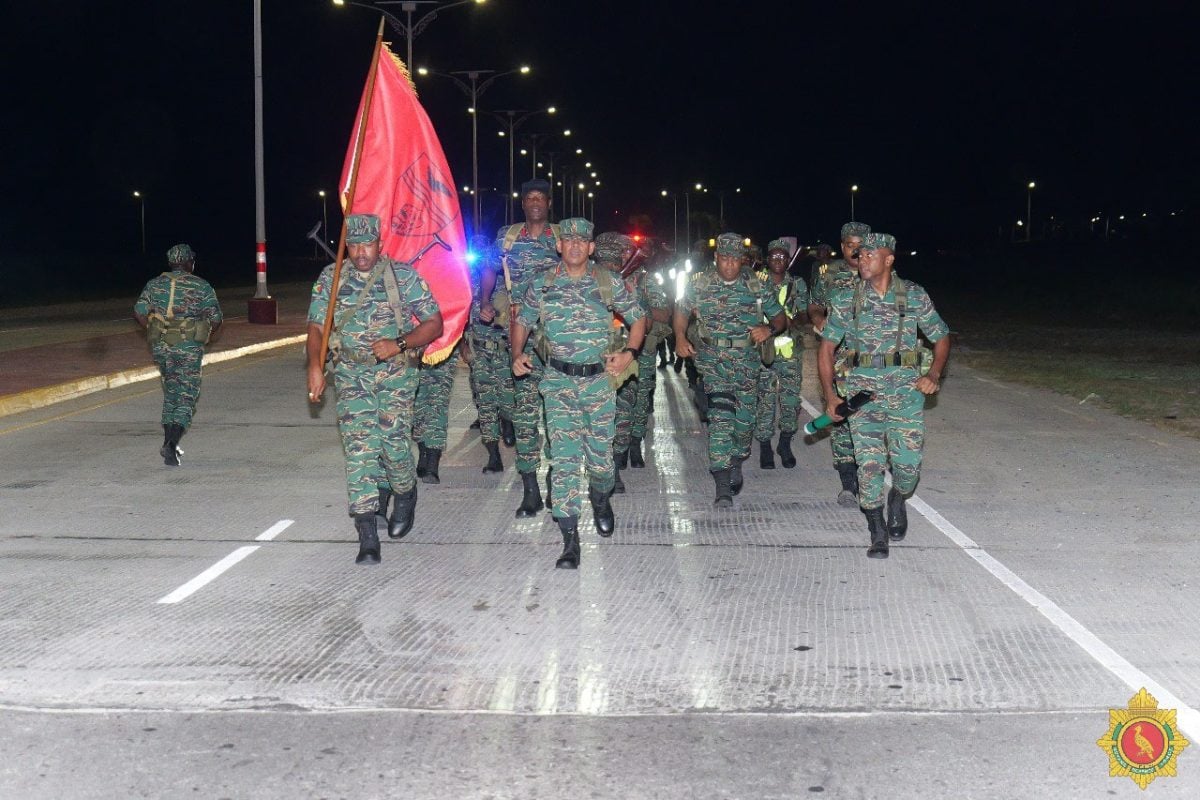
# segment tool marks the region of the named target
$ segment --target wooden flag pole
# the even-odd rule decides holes
[[[323,327],[319,363],[324,365],[328,349],[328,344],[332,329],[338,294],[342,264],[345,254],[348,215],[353,211],[353,204],[359,168],[373,96],[386,19],[381,16],[377,38],[371,62],[366,90],[366,98],[359,122],[344,209],[343,219],[333,273],[326,318]]]

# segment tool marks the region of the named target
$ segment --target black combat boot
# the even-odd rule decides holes
[[[614,451],[614,461],[617,468],[622,469],[626,468],[629,462],[629,453],[628,449],[623,451]]]
[[[470,424],[469,429],[475,430],[479,430],[481,423],[478,417]]]
[[[790,469],[795,467],[797,462],[794,454],[791,448],[791,441],[795,432],[785,432],[781,431],[778,445],[776,451],[781,459],[781,463],[784,468]]]
[[[488,460],[482,470],[482,473],[498,473],[503,472],[504,468],[500,455],[498,442],[483,442],[484,446],[488,454]]]
[[[546,483],[545,510],[550,514],[552,507],[552,466],[547,468]]]
[[[168,443],[171,441],[172,425],[163,424],[164,440],[160,450],[160,457],[166,458],[168,451]]]
[[[505,445],[511,447],[515,445],[515,429],[512,421],[504,416],[500,416],[500,421],[501,439]]]
[[[618,457],[614,457],[614,483],[613,494],[622,494],[626,493],[626,488],[621,476],[621,468]]]
[[[577,569],[580,562],[580,543],[577,529],[578,517],[556,518],[563,540],[563,550],[556,562],[555,567],[561,569]]]
[[[742,468],[744,457],[735,457],[731,459],[731,465],[729,471],[729,486],[733,496],[737,496],[742,490],[744,483]]]
[[[440,484],[440,479],[438,472],[442,450],[437,448],[426,448],[426,455],[425,474],[421,478],[422,481],[429,484]]]
[[[181,462],[180,458],[183,454],[183,450],[179,447],[179,443],[186,430],[181,425],[173,424],[167,427],[166,439],[163,448],[166,451],[164,457],[164,464],[171,466],[179,466]]]
[[[388,512],[388,508],[392,499],[393,495],[390,487],[379,487],[379,506],[376,515],[384,518],[385,525]]]
[[[394,497],[393,508],[388,525],[388,537],[395,539],[402,538],[409,533],[413,526],[415,515],[415,508],[417,500],[417,484],[414,483],[413,487],[406,492],[396,493]]]
[[[715,483],[716,495],[715,493],[714,507],[719,508],[728,508],[733,505],[730,484],[730,469],[712,470]]]
[[[772,443],[770,439],[759,440],[760,448],[760,463],[759,465],[761,469],[775,469],[775,465],[772,448]]]
[[[423,479],[427,473],[427,469],[428,451],[423,442],[418,442],[419,455],[416,464],[416,476]]]
[[[837,498],[838,505],[848,508],[858,507],[857,497],[858,491],[857,466],[854,462],[840,462],[835,464],[835,468],[838,472],[842,487]]]
[[[905,538],[907,527],[906,497],[894,487],[889,491],[888,502],[888,530],[891,540],[900,541]]]
[[[379,564],[381,559],[377,525],[377,518],[374,512],[355,515],[354,520],[360,546],[358,554],[355,560],[355,564]]]
[[[520,472],[523,485],[523,499],[515,514],[515,518],[527,518],[532,517],[544,507],[542,501],[538,484],[536,472]]]
[[[645,463],[642,451],[642,439],[633,435],[630,440],[630,446],[628,452],[630,466],[634,468],[645,468]]]
[[[600,536],[609,537],[613,535],[615,524],[615,516],[610,501],[610,492],[599,490],[589,485],[589,497],[593,510],[593,517],[595,526]]]
[[[883,508],[868,509],[864,510],[868,523],[871,539],[871,544],[867,552],[868,558],[885,559],[889,556],[889,543],[887,526],[884,520]]]

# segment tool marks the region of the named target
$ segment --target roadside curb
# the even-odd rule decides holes
[[[156,366],[133,368],[103,375],[84,378],[21,392],[0,398],[0,418],[66,401],[97,392],[159,377],[159,372]],[[202,364],[209,365],[272,349],[305,342],[308,334],[302,334],[205,354]]]

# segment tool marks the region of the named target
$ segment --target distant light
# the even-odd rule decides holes
[[[696,183],[694,187],[696,191],[700,191],[703,188],[701,183]]]
[[[710,247],[714,247],[716,246],[716,242],[714,238],[710,238],[708,241],[708,246]]]
[[[1028,184],[1028,189],[1033,189],[1036,187],[1036,183],[1032,181],[1031,180]]]
[[[133,190],[133,197],[137,198],[141,198],[142,197],[141,193],[137,190]]]
[[[665,197],[668,196],[668,192],[665,189],[661,191],[661,196]]]
[[[743,244],[746,248],[751,246],[751,238],[747,237],[743,239]]]
[[[691,260],[686,258],[685,263],[685,272],[690,273],[693,271],[693,266]]]
[[[476,253],[470,250],[468,250],[465,257],[468,264],[473,264],[479,259],[479,254]]]
[[[327,195],[326,194],[325,190],[319,190],[317,194],[318,194],[318,196],[323,198]]]
[[[515,191],[511,193],[513,198],[518,198],[519,196],[519,192]]]
[[[853,192],[857,192],[859,188],[858,185],[852,185],[851,187],[851,191]]]
[[[674,267],[673,267],[668,270],[668,275],[672,280],[675,279],[677,271]]]
[[[498,135],[501,137],[505,137],[506,135],[505,131],[501,130],[502,131],[498,131]]]
[[[580,155],[583,153],[583,149],[581,148],[577,148],[575,152],[577,154],[575,155]]]
[[[1019,226],[1023,227],[1024,225],[1024,221],[1022,220],[1017,220],[1016,222],[1017,226]]]
[[[1120,215],[1119,218],[1119,220],[1123,220],[1125,219],[1125,215]]]
[[[469,192],[471,187],[467,185],[462,186],[462,191],[467,192]]]
[[[547,113],[551,114],[555,114],[557,110],[555,106],[551,106],[547,109]]]
[[[663,285],[665,282],[663,277],[661,273],[656,272],[655,275],[656,280],[659,285]],[[673,279],[674,275],[672,274],[671,276]],[[674,270],[671,270],[673,274]]]
[[[345,4],[345,0],[333,0],[333,4],[337,6],[342,6]]]
[[[524,65],[519,68],[520,74],[528,74],[531,70],[530,66]]]
[[[585,168],[590,169],[592,166],[592,162],[588,161],[584,163]]]
[[[593,171],[589,173],[590,177],[595,178],[597,178],[597,172]]]
[[[741,187],[738,187],[735,191],[735,193],[739,193],[742,191]]]
[[[425,76],[429,74],[429,70],[425,67],[418,67],[417,71],[419,75]]]
[[[564,137],[565,136],[571,136],[571,130],[566,128],[563,132]]]
[[[476,110],[474,107],[468,107],[467,111],[468,111],[469,114],[474,114]]]
[[[1142,215],[1143,218],[1145,218],[1149,215],[1148,214],[1147,212],[1143,212]]]
[[[917,250],[916,252],[915,250],[910,252],[910,256],[914,256],[913,257],[917,256]]]
[[[600,180],[597,179],[595,182],[595,186],[599,187],[600,186],[602,185]]]
[[[528,155],[528,151],[524,148],[523,148],[519,151],[522,156],[527,155]]]

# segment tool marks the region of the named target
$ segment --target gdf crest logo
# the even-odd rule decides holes
[[[1189,743],[1176,728],[1176,710],[1158,709],[1158,701],[1143,688],[1131,698],[1127,709],[1110,709],[1110,727],[1108,733],[1096,742],[1109,756],[1111,777],[1129,776],[1143,791],[1157,776],[1176,777],[1176,760],[1178,755]]]

